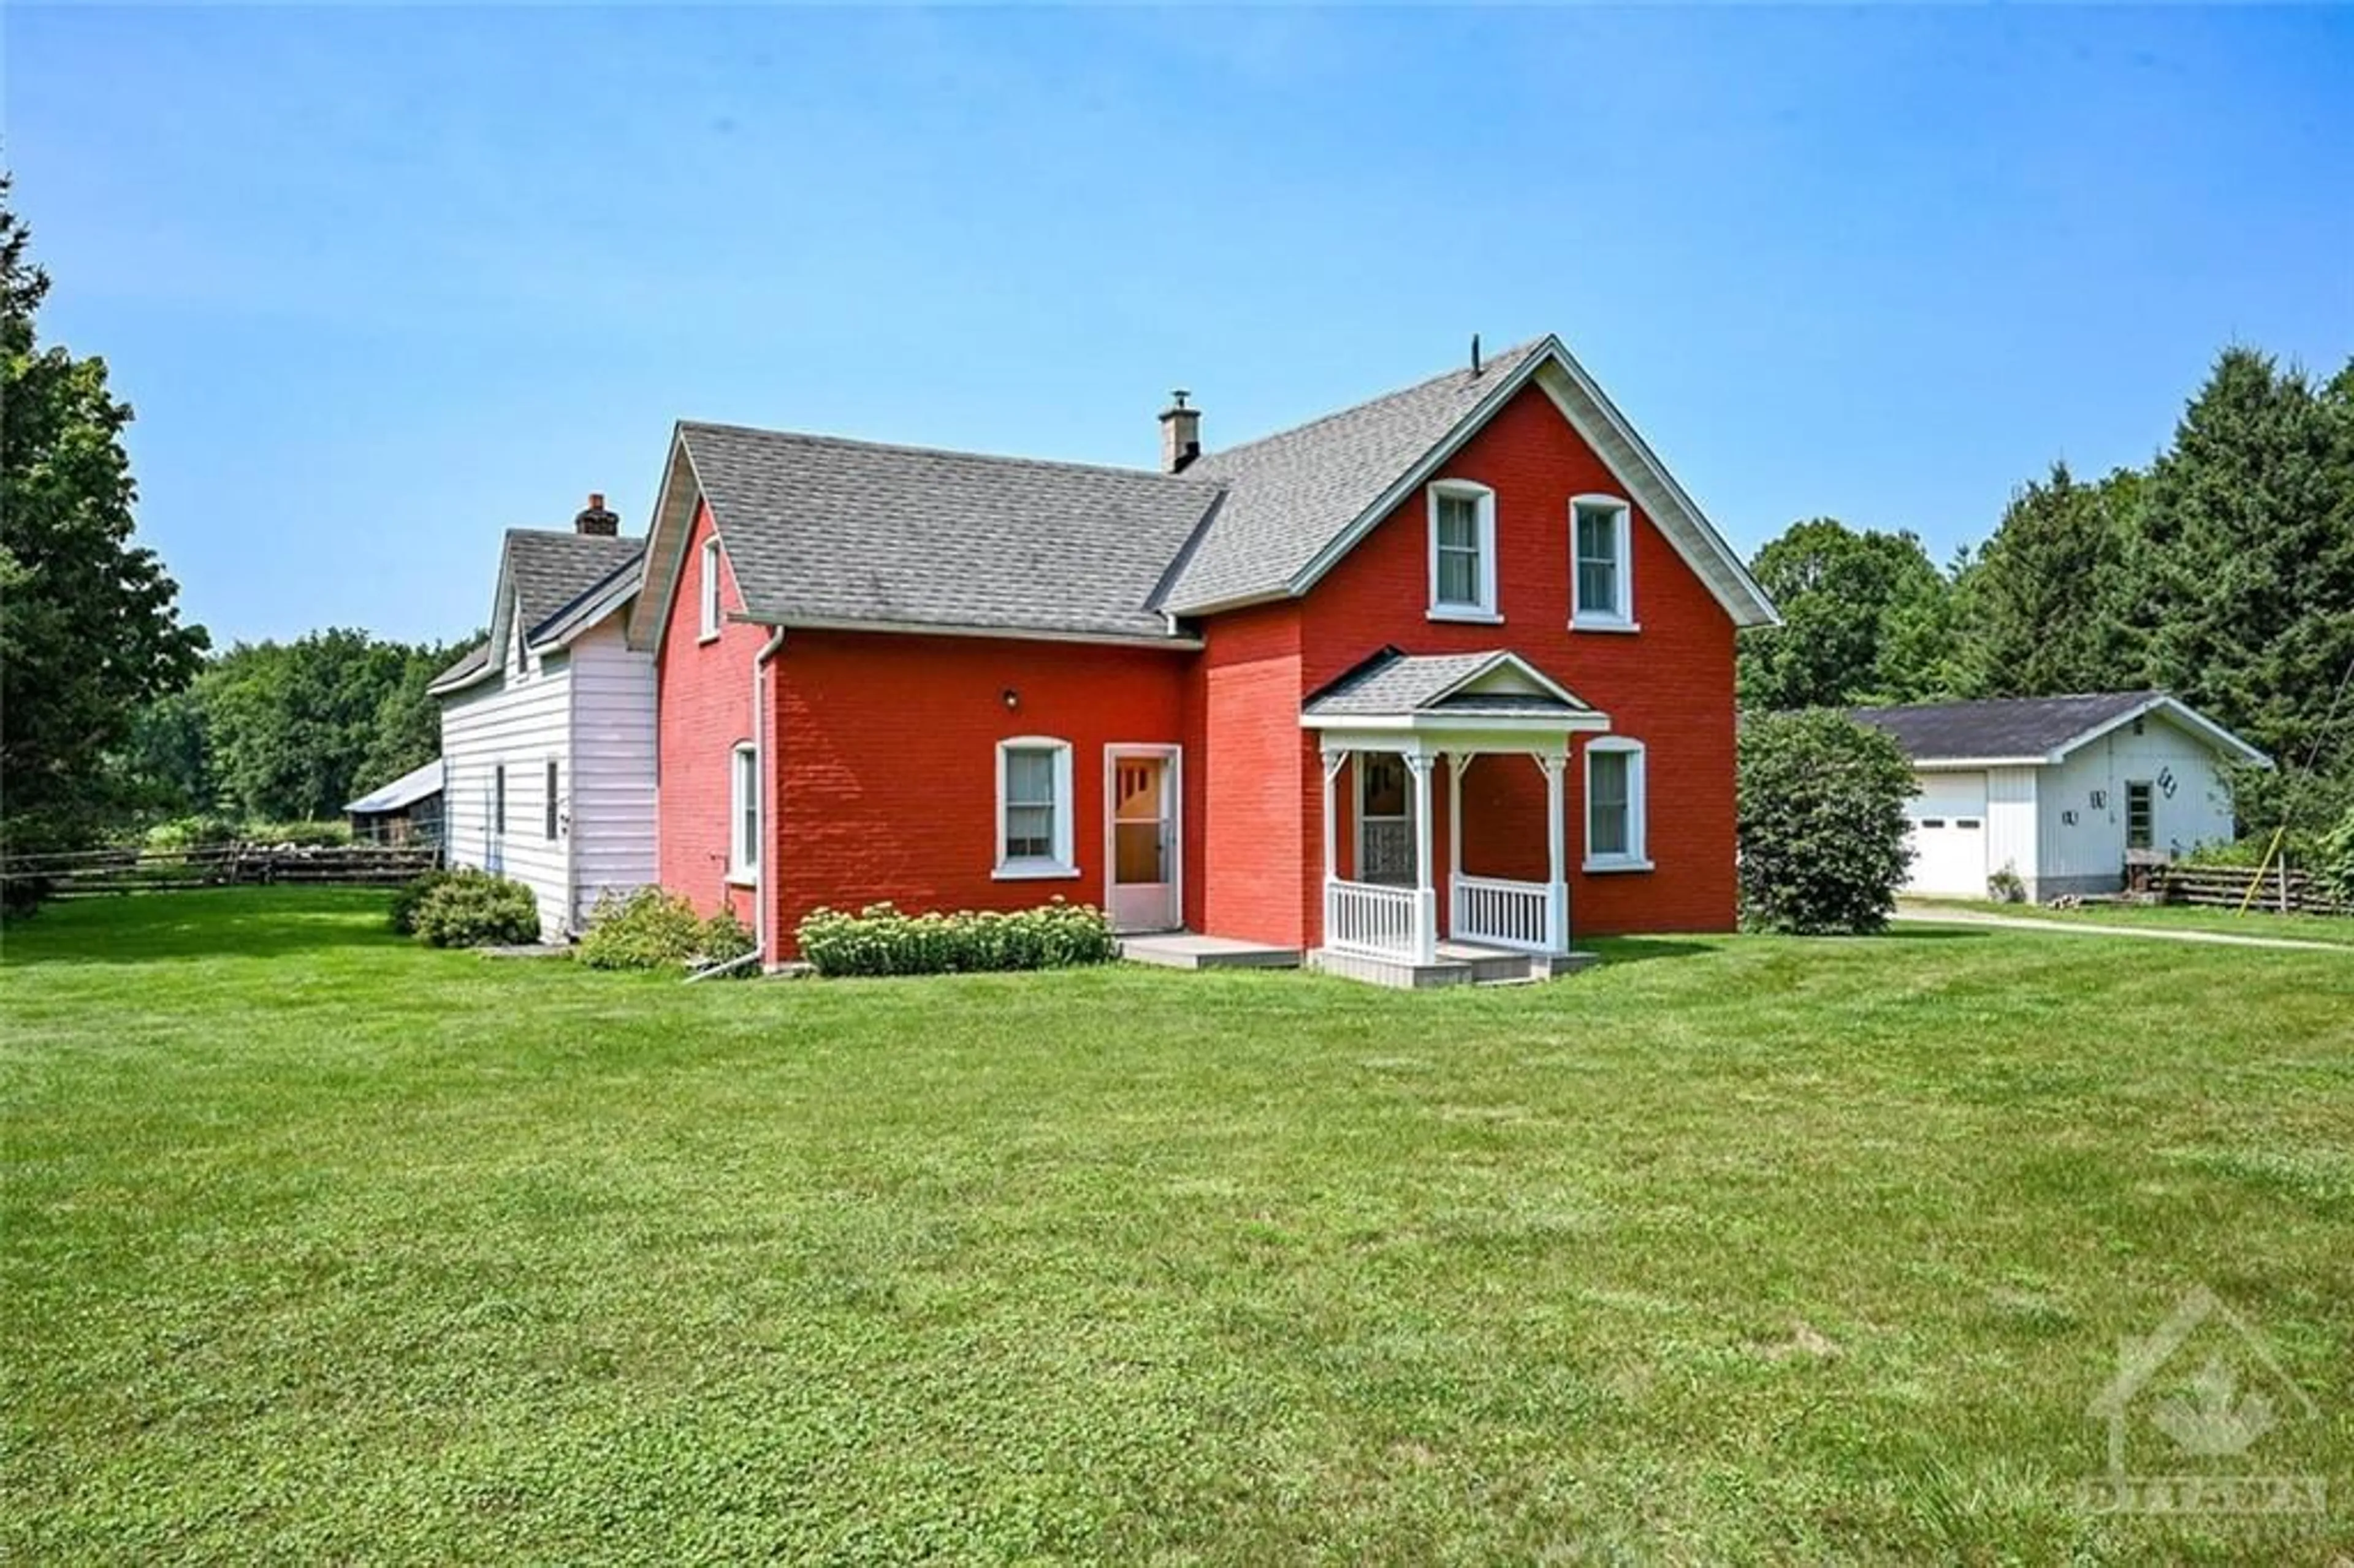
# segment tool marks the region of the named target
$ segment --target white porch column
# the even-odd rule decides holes
[[[1328,882],[1337,878],[1337,777],[1348,756],[1344,750],[1325,749],[1321,752],[1323,779],[1323,877]]]
[[[1412,810],[1415,827],[1416,882],[1414,938],[1416,963],[1427,965],[1437,961],[1437,906],[1433,865],[1434,835],[1431,778],[1433,757],[1418,748],[1405,752],[1403,758],[1410,776],[1413,797]]]
[[[1564,756],[1543,753],[1535,758],[1546,779],[1549,877],[1546,919],[1546,941],[1549,951],[1564,952],[1568,945],[1565,831],[1564,792]]]
[[[1455,752],[1446,756],[1449,786],[1449,832],[1448,844],[1449,881],[1448,920],[1450,934],[1458,939],[1462,938],[1462,917],[1458,907],[1459,880],[1464,874],[1462,868],[1462,778],[1476,758],[1476,753]]]

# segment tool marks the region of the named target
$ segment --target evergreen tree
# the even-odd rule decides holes
[[[1995,534],[1957,582],[1963,688],[1974,697],[2031,696],[2129,688],[2141,683],[2147,607],[2141,575],[2147,566],[2139,546],[2142,475],[2119,469],[2096,484],[2080,484],[2063,463],[2055,463],[2047,479],[2015,493]]]
[[[2300,767],[2310,755],[2326,772],[2354,769],[2353,715],[2343,704],[2331,722],[2329,705],[2354,656],[2354,362],[2323,387],[2253,350],[2234,346],[2222,354],[2148,478],[2143,532],[2147,551],[2148,676],[2243,734],[2284,764]]]

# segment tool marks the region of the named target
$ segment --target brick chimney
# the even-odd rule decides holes
[[[1187,406],[1188,391],[1181,388],[1172,392],[1172,405],[1159,415],[1161,430],[1161,466],[1164,472],[1173,474],[1181,472],[1201,454],[1199,435],[1200,411]]]
[[[575,530],[578,535],[610,537],[618,535],[620,520],[617,514],[606,508],[603,493],[592,493],[588,495],[587,506],[575,516]]]

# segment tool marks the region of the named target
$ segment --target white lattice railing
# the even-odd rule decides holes
[[[1459,875],[1451,879],[1450,920],[1452,936],[1457,940],[1539,951],[1552,951],[1556,940],[1550,929],[1551,889],[1548,884]]]
[[[1418,898],[1415,890],[1328,878],[1325,886],[1325,942],[1328,947],[1389,957],[1412,957],[1416,949],[1415,924]]]

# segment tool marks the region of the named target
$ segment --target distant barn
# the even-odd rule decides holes
[[[344,807],[355,841],[395,845],[439,845],[442,835],[444,776],[441,758],[433,760]]]

